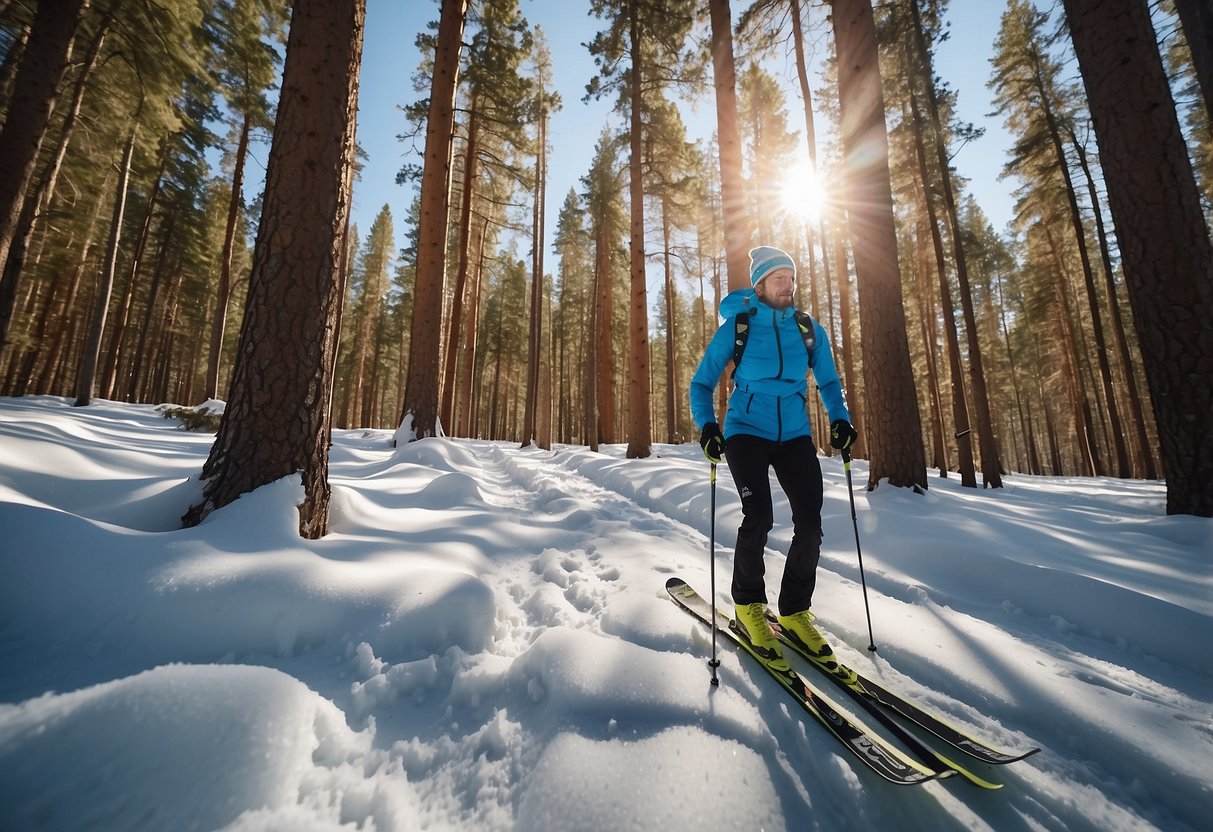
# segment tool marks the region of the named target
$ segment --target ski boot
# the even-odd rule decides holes
[[[766,604],[760,603],[735,606],[735,617],[730,626],[746,641],[758,658],[774,670],[784,673],[790,672],[790,666],[783,655],[781,647],[765,617]]]
[[[808,609],[788,616],[780,615],[777,619],[787,638],[799,647],[817,665],[846,684],[853,685],[858,681],[854,672],[838,661],[831,646],[812,623],[815,617]]]

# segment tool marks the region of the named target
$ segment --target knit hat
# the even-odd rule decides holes
[[[789,254],[778,248],[767,246],[760,246],[750,250],[749,255],[751,259],[750,268],[751,285],[756,286],[766,275],[775,270],[783,268],[791,269],[795,278],[796,268],[795,263]]]

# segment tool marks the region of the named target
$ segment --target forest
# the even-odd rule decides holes
[[[549,33],[528,21],[520,0],[447,0],[414,6],[432,19],[417,41],[424,60],[400,93],[399,139],[425,149],[396,179],[416,196],[406,217],[384,207],[365,231],[349,221],[361,158],[356,132],[367,0],[0,0],[0,395],[194,405],[214,399],[227,403],[203,477],[206,497],[183,518],[187,526],[259,485],[302,470],[301,534],[324,535],[328,496],[326,457],[332,428],[395,428],[398,443],[442,434],[539,446],[626,444],[628,457],[649,457],[655,445],[697,440],[686,391],[728,291],[748,286],[747,250],[775,240],[798,260],[797,302],[828,331],[871,479],[926,490],[929,469],[974,488],[999,488],[1010,473],[1167,480],[1167,513],[1213,515],[1213,21],[1201,0],[1006,0],[987,84],[1015,145],[1001,172],[1016,185],[1014,222],[996,230],[950,160],[978,128],[955,117],[955,93],[932,62],[948,32],[948,0],[702,0],[588,0],[599,32],[586,46],[598,73],[584,79],[585,100],[612,101],[613,112],[576,187],[547,204],[551,113],[582,104],[556,93]],[[713,112],[715,135],[692,139],[684,119],[689,101]],[[263,189],[247,188],[250,145],[269,143]],[[792,83],[758,59],[772,51],[795,59]],[[812,49],[828,49],[823,83],[809,72]],[[815,437],[829,436],[823,410],[810,396]]]

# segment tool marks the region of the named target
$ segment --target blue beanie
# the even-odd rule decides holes
[[[750,250],[749,255],[751,259],[750,268],[750,278],[754,287],[770,272],[782,268],[791,269],[795,278],[796,266],[790,255],[778,248],[767,246],[760,246]]]

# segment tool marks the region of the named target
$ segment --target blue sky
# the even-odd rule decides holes
[[[395,176],[405,162],[419,162],[420,140],[416,148],[396,138],[407,126],[398,107],[419,97],[411,85],[419,60],[414,41],[417,33],[438,16],[438,2],[413,0],[368,0],[359,110],[358,140],[370,157],[355,188],[353,218],[363,240],[382,205],[390,205],[399,242],[403,240],[402,222],[412,197],[408,187],[395,184]],[[937,49],[936,71],[958,91],[958,117],[988,128],[985,137],[960,149],[953,161],[960,174],[970,180],[969,188],[997,230],[1012,218],[1014,182],[997,180],[1011,141],[998,120],[985,117],[993,108],[986,84],[991,70],[988,62],[1004,4],[993,0],[963,0],[950,4],[951,38]],[[531,23],[543,27],[553,55],[554,77],[565,107],[554,116],[550,127],[551,156],[548,207],[549,240],[559,207],[570,188],[580,189],[580,178],[588,168],[596,141],[605,123],[620,124],[620,117],[610,113],[610,102],[581,103],[585,85],[596,71],[584,44],[604,25],[588,13],[588,4],[565,0],[521,0],[523,13]],[[711,99],[698,103],[696,113],[687,113],[688,128],[710,131]],[[790,58],[785,76],[790,109],[800,106]],[[817,49],[832,49],[832,39],[824,32],[816,34]],[[549,272],[557,265],[548,248],[547,265]],[[733,0],[734,16],[747,4]],[[778,61],[772,71],[781,72],[783,61]]]

